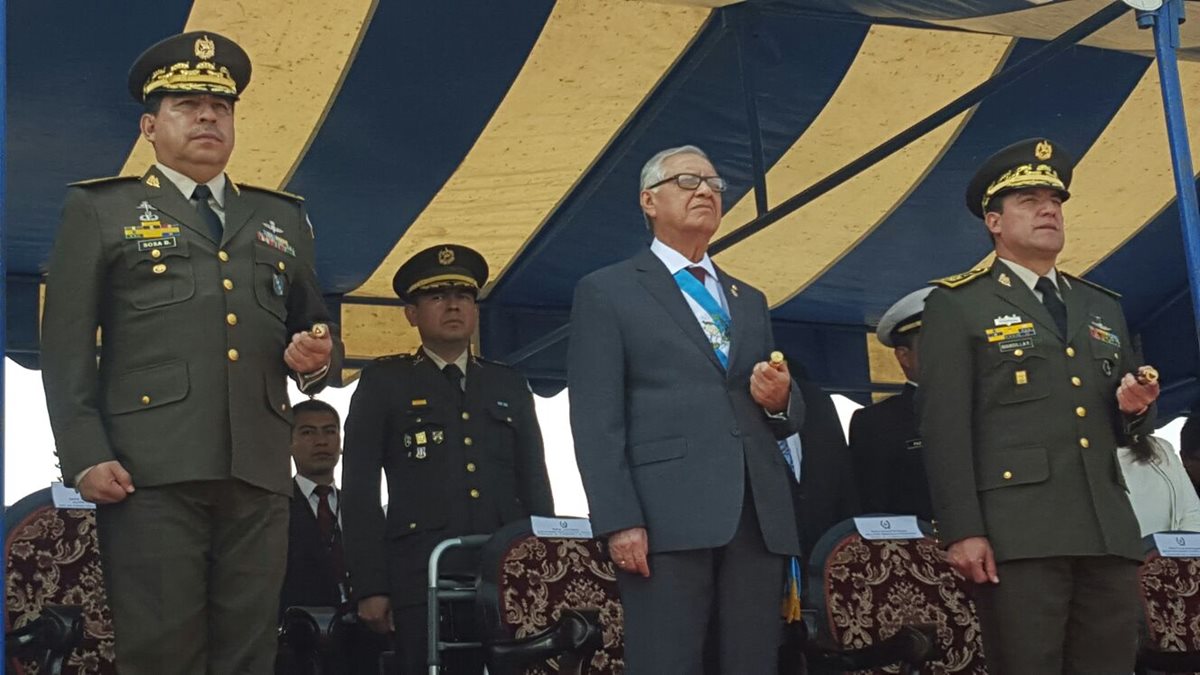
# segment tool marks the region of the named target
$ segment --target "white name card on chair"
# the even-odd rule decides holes
[[[916,517],[911,515],[903,516],[874,517],[858,517],[854,518],[857,531],[863,539],[877,540],[920,539],[925,536],[921,531]]]
[[[575,518],[563,517],[559,518],[535,516],[530,516],[532,530],[535,536],[543,538],[593,539],[593,534],[590,520],[586,518]]]
[[[1175,533],[1166,532],[1153,534],[1156,547],[1161,557],[1182,557],[1191,558],[1200,557],[1200,533]]]
[[[51,493],[54,506],[59,509],[96,509],[96,504],[84,500],[78,491],[72,488],[68,488],[60,482],[51,482]]]

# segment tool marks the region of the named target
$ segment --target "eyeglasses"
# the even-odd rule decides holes
[[[719,193],[724,192],[727,188],[727,182],[721,176],[701,176],[696,174],[686,173],[682,173],[664,179],[652,185],[648,186],[644,189],[652,189],[663,185],[669,182],[675,182],[681,189],[690,190],[694,190],[698,189],[702,182],[707,183],[711,190]]]

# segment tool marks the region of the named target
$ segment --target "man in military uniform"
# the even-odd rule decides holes
[[[154,147],[156,162],[144,175],[80,182],[70,190],[49,267],[43,327],[42,360],[47,401],[64,478],[98,506],[99,541],[115,631],[117,664],[123,675],[270,673],[274,653],[276,610],[285,562],[288,512],[290,408],[285,381],[289,373],[310,393],[321,387],[328,371],[340,368],[339,350],[313,270],[313,238],[300,197],[234,183],[223,171],[234,146],[234,104],[250,79],[250,59],[236,43],[215,33],[200,31],[173,36],[149,48],[133,65],[129,78],[130,93],[145,106],[139,129]]]
[[[1064,243],[1063,202],[1067,199],[1074,163],[1062,148],[1046,139],[1029,139],[1002,150],[983,164],[967,189],[967,207],[986,223],[998,259],[989,267],[938,280],[924,311],[918,400],[927,471],[940,536],[953,566],[978,585],[977,600],[991,674],[1130,673],[1134,666],[1138,607],[1136,571],[1143,554],[1137,522],[1127,497],[1115,448],[1152,429],[1153,404],[1159,392],[1156,371],[1139,363],[1116,295],[1054,267]]]
[[[865,513],[913,514],[924,520],[933,519],[916,413],[915,396],[917,389],[919,354],[919,339],[925,298],[933,287],[924,287],[906,295],[890,307],[880,320],[876,333],[880,343],[891,348],[907,380],[901,393],[854,412],[849,427],[849,447],[862,506]]]
[[[383,357],[364,369],[347,418],[343,475],[346,554],[360,617],[377,632],[397,631],[401,649],[401,674],[426,672],[426,618],[425,589],[428,557],[437,543],[450,537],[493,532],[506,523],[535,515],[553,515],[553,502],[544,459],[542,439],[527,381],[514,369],[473,356],[469,344],[478,323],[477,291],[488,279],[488,266],[480,254],[467,247],[447,244],[425,249],[403,264],[394,276],[393,289],[404,302],[407,320],[418,329],[423,344],[414,354]],[[473,556],[449,557],[446,570],[473,574],[477,571]],[[450,672],[480,672],[482,662],[478,655],[466,655],[466,663],[449,663]],[[389,496],[386,518],[379,502],[380,470],[386,473]]]

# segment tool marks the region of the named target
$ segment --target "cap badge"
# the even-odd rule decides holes
[[[453,264],[455,260],[455,254],[453,250],[447,247],[442,249],[438,253],[438,261],[441,265],[445,266]]]
[[[1043,140],[1038,143],[1035,149],[1035,156],[1038,160],[1043,161],[1051,159],[1053,152],[1053,148],[1049,141]]]
[[[197,58],[204,60],[209,60],[213,58],[215,54],[215,43],[206,35],[195,40],[194,48],[194,52]]]

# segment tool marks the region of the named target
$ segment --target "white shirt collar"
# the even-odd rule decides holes
[[[422,349],[426,356],[432,360],[439,370],[444,369],[448,362],[436,354],[431,350],[422,345]],[[465,376],[470,354],[469,348],[462,352],[460,356],[453,361],[459,368]]]
[[[997,258],[1005,263],[1021,280],[1032,292],[1039,278],[1038,274],[1026,267],[1005,258]],[[1051,268],[1049,272],[1045,275],[1054,283],[1060,294],[1062,293],[1059,283],[1058,276],[1055,268]]]
[[[714,279],[719,279],[710,256],[706,252],[699,262],[694,263],[683,255],[666,244],[655,238],[650,247],[651,250],[665,265],[672,276],[682,269],[692,266],[700,266]]]
[[[296,474],[294,478],[297,484],[306,498],[311,499],[314,493],[317,483],[302,475]],[[333,484],[335,491],[336,493],[336,484]]]
[[[190,200],[198,182],[161,163],[156,162],[155,167],[178,188],[186,199]],[[226,175],[222,172],[206,183],[210,189],[214,199],[220,207],[224,207]]]

